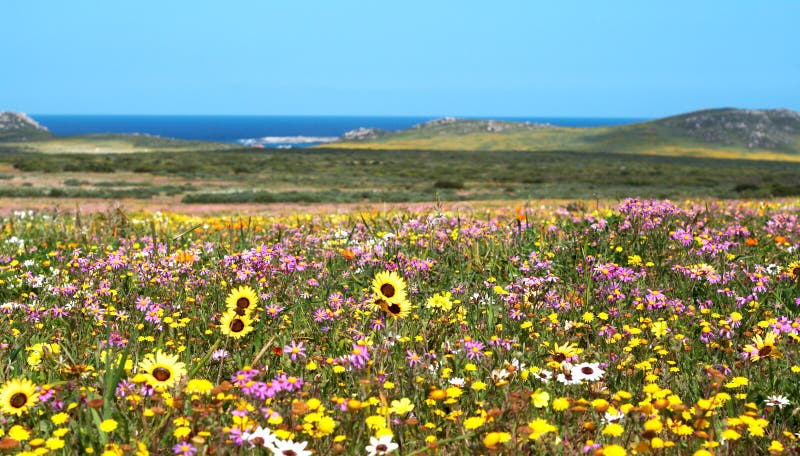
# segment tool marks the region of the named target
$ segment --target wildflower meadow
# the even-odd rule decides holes
[[[436,209],[272,217],[201,217],[167,213],[65,214],[22,212],[0,218],[0,454],[199,455],[450,455],[581,454],[615,456],[630,454],[789,454],[800,451],[800,284],[800,208],[797,201],[683,201],[626,199],[608,208],[577,205],[548,210],[537,206],[455,212]]]

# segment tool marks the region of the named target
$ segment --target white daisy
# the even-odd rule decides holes
[[[546,384],[553,378],[553,373],[550,371],[545,369],[541,369],[536,372],[531,372],[532,375],[537,379],[541,381]]]
[[[454,377],[449,380],[450,384],[455,386],[462,387],[463,387],[465,383],[465,379],[460,377]]]
[[[242,439],[254,445],[272,449],[277,439],[277,437],[273,434],[269,428],[263,428],[259,425],[254,432],[242,432]]]
[[[581,363],[572,367],[571,372],[572,377],[578,379],[579,382],[585,380],[591,382],[596,381],[602,378],[605,372],[600,368],[598,363]]]
[[[309,442],[296,442],[289,440],[284,440],[276,439],[271,447],[268,448],[273,452],[273,456],[310,456],[314,453],[305,449],[308,443]]]
[[[785,406],[791,403],[785,396],[779,395],[769,395],[765,400],[765,402],[768,406],[777,407],[781,409]]]
[[[566,361],[561,364],[562,372],[557,375],[556,379],[563,384],[568,385],[576,385],[582,383],[582,378],[576,377],[573,373],[574,370],[572,365]]]
[[[510,376],[510,372],[504,368],[502,369],[494,369],[491,373],[491,377],[492,381],[496,384],[506,381]]]
[[[392,442],[392,435],[385,435],[379,438],[374,437],[370,437],[370,444],[364,449],[368,452],[368,456],[377,456],[389,454],[398,448],[398,444]]]

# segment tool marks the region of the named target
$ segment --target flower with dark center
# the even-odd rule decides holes
[[[0,412],[11,415],[11,414],[19,416],[28,411],[28,408],[34,406],[38,401],[38,394],[36,390],[36,385],[27,379],[11,379],[4,383],[0,390]]]

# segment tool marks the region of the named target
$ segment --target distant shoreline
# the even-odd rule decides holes
[[[34,114],[29,115],[57,136],[69,136],[112,133],[143,134],[176,139],[231,143],[246,146],[258,146],[279,148],[312,146],[326,143],[340,137],[349,131],[361,128],[375,128],[388,131],[404,130],[418,124],[439,118],[430,116],[321,116],[175,115],[61,115]],[[501,117],[490,119],[520,122],[548,123],[555,126],[574,127],[612,126],[638,122],[646,119],[630,118],[552,117]],[[477,117],[457,117],[461,119],[489,119]]]

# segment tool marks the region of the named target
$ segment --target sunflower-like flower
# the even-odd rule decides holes
[[[38,401],[38,394],[36,390],[36,385],[28,379],[9,379],[0,389],[0,411],[4,414],[15,415],[20,416],[28,411],[28,408],[34,406]]]
[[[138,365],[139,373],[146,375],[148,384],[158,391],[162,391],[173,386],[178,382],[180,378],[187,374],[185,363],[178,361],[178,355],[169,355],[159,350],[154,353],[148,354]]]
[[[387,301],[376,295],[375,300],[375,304],[380,307],[381,310],[386,313],[389,317],[401,319],[406,318],[410,312],[411,305],[407,300]]]
[[[241,286],[230,291],[226,299],[226,305],[229,311],[232,311],[239,315],[250,315],[257,306],[258,302],[258,297],[255,291],[250,286]]]
[[[775,344],[777,339],[776,333],[769,331],[763,339],[760,334],[752,338],[753,343],[749,344],[744,347],[744,353],[750,360],[755,361],[769,357],[780,357],[780,354],[777,349]]]
[[[790,277],[791,277],[796,281],[800,279],[800,260],[799,260],[791,262],[788,266],[786,270]]]
[[[405,301],[406,297],[406,285],[404,281],[397,273],[393,272],[384,271],[377,274],[372,281],[372,288],[375,295],[388,302],[396,302]]]
[[[561,346],[555,343],[553,347],[550,351],[552,361],[559,364],[576,356],[583,351],[573,343],[569,342]]]
[[[222,334],[237,339],[241,338],[253,330],[253,326],[251,318],[246,314],[240,315],[234,311],[228,311],[223,314],[220,323],[220,327]]]

